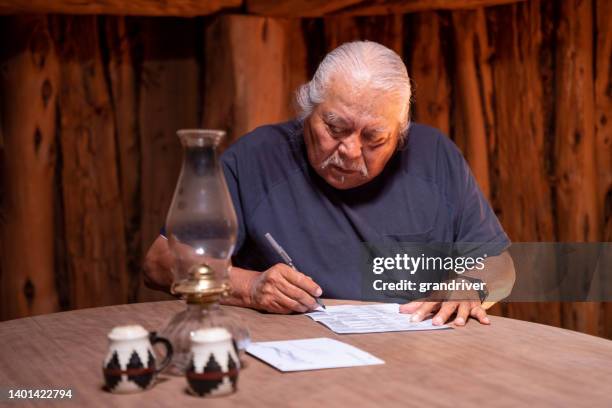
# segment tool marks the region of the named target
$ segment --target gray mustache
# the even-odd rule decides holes
[[[351,171],[356,171],[360,172],[363,177],[368,177],[368,171],[366,166],[364,162],[347,163],[341,158],[337,152],[335,152],[321,163],[320,168],[323,170],[332,165],[339,167],[344,170]]]

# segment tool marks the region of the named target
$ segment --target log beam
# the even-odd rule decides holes
[[[612,29],[608,21],[612,16],[612,3],[605,0],[596,0],[596,30],[597,34],[595,48],[595,113],[596,135],[596,154],[598,173],[598,200],[602,217],[603,232],[601,241],[612,241]]]
[[[51,14],[85,14],[90,15],[99,14],[122,15],[163,16],[175,16],[188,17],[211,14],[226,8],[240,7],[243,0],[174,0],[170,1],[148,0],[87,0],[83,1],[69,0],[30,0],[26,1],[20,0],[0,0],[0,14],[28,14],[32,13]]]
[[[414,104],[413,116],[416,121],[438,128],[446,135],[450,135],[451,86],[447,70],[447,57],[443,51],[442,31],[443,19],[437,12],[426,12],[407,16],[406,26],[412,40],[407,51],[409,62],[408,70],[413,83],[413,98]]]
[[[542,9],[540,1],[535,1],[502,7],[486,13],[491,20],[490,36],[495,53],[491,61],[495,94],[495,143],[492,147],[491,180],[491,198],[492,204],[511,240],[518,242],[555,241],[554,220],[549,172],[543,158],[548,157],[547,130],[545,120],[548,116],[543,76],[548,74],[553,59],[539,59],[546,40],[541,22]],[[505,316],[558,326],[561,325],[561,304],[552,303],[515,303],[501,305]],[[548,282],[538,282],[538,274],[533,274],[535,288],[545,286]]]
[[[336,14],[359,16],[401,14],[437,10],[450,10],[467,9],[513,3],[525,0],[403,0],[381,1],[349,0],[328,1],[324,0],[287,0],[283,1],[269,0],[246,0],[246,9],[249,13],[268,16],[285,17],[317,17]]]
[[[78,308],[123,303],[127,301],[126,251],[124,237],[124,224],[116,154],[114,115],[103,66],[96,17],[92,16],[58,17],[59,32],[56,40],[61,58],[61,76],[59,139],[61,144],[62,164],[61,176],[67,263],[68,273],[71,278],[70,286],[73,307]]]
[[[592,71],[593,58],[592,5],[591,1],[572,1],[561,2],[560,24],[557,33],[557,48],[556,57],[557,75],[555,125],[555,164],[557,209],[559,237],[560,241],[596,242],[600,239],[601,224],[599,216],[597,182],[594,116],[594,87]],[[574,84],[565,87],[561,84]]]
[[[164,224],[179,174],[182,158],[181,144],[175,132],[180,129],[200,127],[198,114],[201,104],[199,95],[200,71],[197,56],[197,44],[198,26],[196,20],[168,19],[137,19],[135,30],[141,42],[136,46],[141,52],[137,69],[139,79],[138,88],[138,118],[140,134],[140,200],[141,204],[140,215],[142,223],[141,236],[141,255],[145,254]],[[138,296],[139,301],[152,301],[167,298],[163,293],[146,288],[141,280]]]
[[[138,122],[136,78],[134,66],[135,59],[133,54],[135,45],[134,35],[130,31],[125,17],[110,16],[103,19],[103,28],[106,35],[104,39],[108,55],[107,68],[112,104],[115,115],[116,138],[118,158],[118,171],[120,182],[124,219],[127,262],[129,276],[128,293],[128,301],[134,301],[138,300],[138,290],[141,279],[142,252],[141,245],[141,192],[140,185],[141,175],[140,171],[141,157],[139,126]]]
[[[325,44],[328,52],[346,42],[361,40],[375,41],[384,45],[396,52],[398,55],[402,56],[404,43],[403,38],[403,17],[398,15],[393,16],[351,17],[350,16],[328,17],[324,18]]]
[[[593,12],[591,0],[580,1],[573,0],[560,3],[560,19],[557,34],[556,62],[557,70],[556,107],[555,122],[555,166],[558,227],[558,240],[563,241],[595,242],[601,239],[602,228],[598,202],[598,175],[596,164],[594,87],[593,74]],[[563,321],[564,327],[575,329],[591,334],[598,334],[600,304],[592,303],[563,304]],[[574,84],[569,87],[563,84]],[[581,284],[577,280],[576,287]]]
[[[54,272],[54,178],[56,162],[56,102],[59,89],[59,65],[57,53],[53,43],[47,18],[43,16],[30,16],[11,19],[0,24],[0,89],[1,93],[0,104],[2,121],[3,157],[0,175],[2,188],[0,214],[0,270],[0,297],[2,301],[0,320],[57,311],[59,307]]]
[[[454,29],[456,72],[456,101],[455,141],[462,150],[485,197],[490,198],[489,156],[489,142],[494,140],[493,132],[494,128],[493,117],[493,99],[491,71],[489,60],[491,53],[487,40],[487,32],[485,15],[483,9],[469,11],[456,11],[452,13],[452,20]]]
[[[612,242],[612,30],[609,21],[612,16],[612,3],[607,0],[596,0],[595,5],[596,24],[595,65],[595,113],[596,135],[596,155],[598,172],[598,199],[603,228],[601,241]],[[612,339],[612,302],[602,302],[600,327],[604,329],[599,335]],[[605,285],[610,282],[601,282]]]
[[[291,30],[291,21],[261,17],[236,15],[225,15],[218,18],[206,31],[206,67],[205,71],[203,123],[205,127],[225,129],[229,133],[224,146],[258,126],[283,121],[294,116],[291,95],[295,85],[306,81],[306,68],[303,64],[305,57],[303,52],[299,52],[301,41],[296,41],[289,45],[287,39]],[[288,67],[296,64],[291,62],[293,57],[302,61],[302,69],[290,73]]]
[[[401,14],[415,12],[438,10],[454,10],[493,6],[512,3],[525,0],[398,0],[386,1],[342,0],[335,1],[317,0],[246,0],[246,11],[250,14],[274,17],[318,17],[335,14],[340,14],[357,16]],[[189,17],[212,14],[225,9],[237,9],[243,5],[243,0],[215,0],[211,1],[195,0],[173,0],[169,1],[141,0],[124,1],[120,0],[87,0],[83,1],[67,0],[50,1],[46,0],[0,0],[0,14],[25,14],[35,13],[58,14],[96,14]]]

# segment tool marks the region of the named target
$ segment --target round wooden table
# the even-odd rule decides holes
[[[174,313],[184,307],[177,301],[104,307],[25,318],[0,323],[0,387],[3,393],[0,404],[6,403],[7,390],[29,388],[72,389],[73,399],[53,402],[60,406],[131,406],[146,407],[169,406],[251,406],[255,407],[300,406],[315,408],[326,406],[342,407],[381,406],[574,406],[612,406],[612,341],[562,329],[494,316],[489,327],[471,320],[466,327],[450,330],[349,335],[337,335],[303,315],[286,316],[260,313],[249,309],[226,307],[228,313],[241,316],[248,325],[254,341],[262,341],[320,337],[334,338],[358,347],[384,360],[383,365],[289,373],[282,373],[248,355],[243,358],[247,366],[241,371],[237,393],[231,396],[204,400],[185,394],[185,378],[161,375],[153,389],[138,394],[116,395],[103,391],[101,363],[107,349],[107,332],[117,324],[138,323],[151,330],[160,330]],[[42,406],[40,401],[19,400],[9,406]],[[359,302],[325,301],[329,305]]]

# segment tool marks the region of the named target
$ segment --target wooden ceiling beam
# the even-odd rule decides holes
[[[0,0],[0,14],[93,14],[189,17],[212,14],[225,9],[238,8],[243,5],[243,0],[126,0]],[[376,0],[255,0],[245,0],[247,13],[265,16],[282,17],[315,17],[335,15],[350,15],[354,16],[402,14],[414,12],[436,10],[453,10],[483,7],[519,2],[525,0],[392,0],[388,1]]]
[[[170,16],[189,17],[212,14],[226,8],[234,8],[242,6],[242,0],[128,0],[45,0],[0,0],[0,14],[97,14],[120,15],[163,16]]]
[[[280,17],[316,17],[330,15],[342,15],[365,16],[399,14],[424,11],[439,10],[457,10],[493,6],[519,2],[525,0],[392,0],[388,1],[378,0],[338,0],[334,1],[316,0],[287,0],[283,1],[271,0],[245,0],[247,13]]]

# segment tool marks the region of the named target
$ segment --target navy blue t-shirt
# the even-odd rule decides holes
[[[348,190],[338,190],[326,183],[309,164],[304,143],[302,122],[296,121],[260,127],[239,139],[220,158],[237,215],[239,226],[238,240],[233,259],[234,266],[262,271],[283,260],[271,248],[264,236],[268,231],[293,259],[297,268],[314,279],[323,288],[324,298],[360,299],[362,291],[361,284],[363,242],[380,243],[389,242],[494,243],[499,253],[509,245],[509,240],[479,188],[465,160],[456,146],[435,128],[411,123],[406,145],[394,154],[381,174],[367,184]]]

